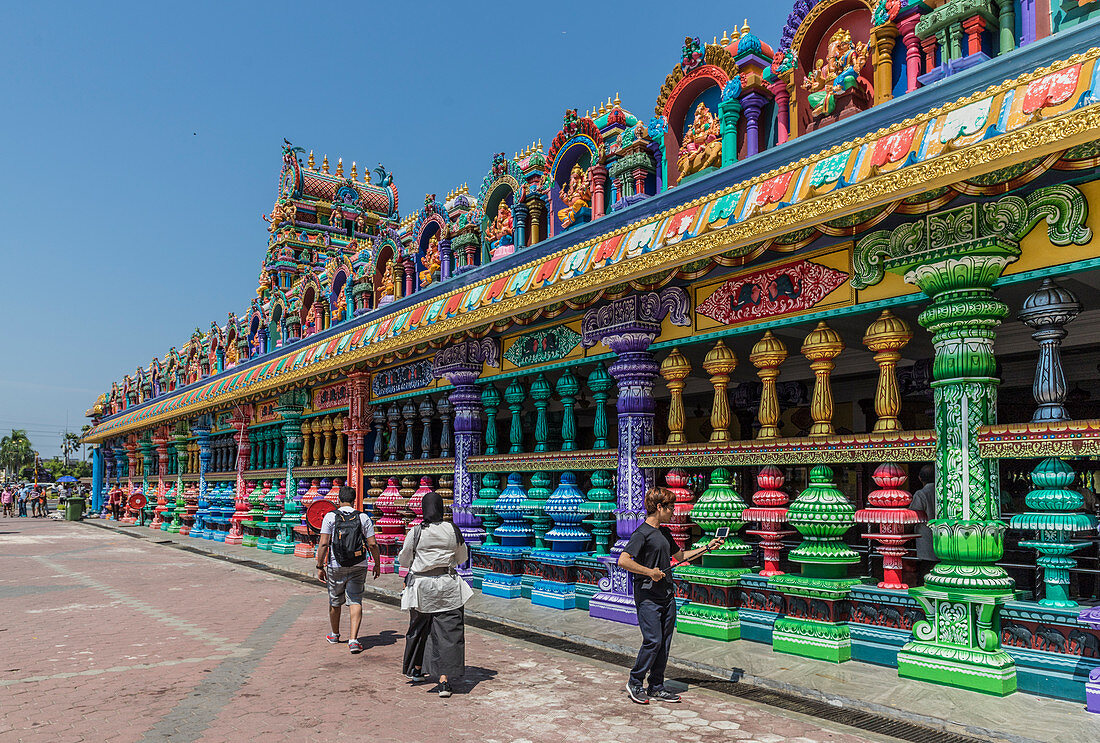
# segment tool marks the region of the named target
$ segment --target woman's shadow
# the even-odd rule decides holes
[[[466,666],[463,678],[451,680],[454,695],[462,695],[469,694],[480,682],[490,680],[497,676],[497,671],[476,666]],[[426,690],[432,693],[438,692],[439,688],[439,683],[434,684],[428,684]]]
[[[405,635],[400,634],[393,630],[383,630],[378,634],[359,637],[358,639],[364,651],[372,648],[393,645]]]

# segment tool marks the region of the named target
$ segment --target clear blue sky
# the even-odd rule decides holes
[[[647,121],[664,78],[678,61],[685,34],[710,40],[748,19],[754,31],[775,46],[791,3],[660,3],[639,1],[628,3],[557,2],[537,3],[371,2],[332,6],[280,3],[8,3],[4,15],[0,127],[5,175],[0,181],[3,332],[0,338],[0,431],[24,427],[43,456],[57,454],[62,429],[80,430],[84,411],[115,379],[186,341],[191,331],[243,310],[254,293],[267,233],[260,215],[269,211],[275,197],[282,137],[337,162],[384,165],[394,173],[403,217],[418,207],[427,191],[441,195],[464,181],[475,191],[495,151],[515,152],[539,138],[548,146],[567,107],[583,110],[619,93],[625,107]]]

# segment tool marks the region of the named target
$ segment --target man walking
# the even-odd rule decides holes
[[[27,517],[27,501],[29,493],[29,486],[27,486],[18,492],[18,517]]]
[[[643,641],[627,685],[628,694],[635,703],[648,704],[650,698],[672,703],[681,702],[680,696],[664,688],[664,676],[675,626],[676,608],[671,569],[671,558],[680,563],[691,561],[710,550],[721,546],[725,540],[721,538],[712,539],[707,546],[683,552],[674,540],[671,532],[665,525],[672,519],[675,495],[667,488],[652,488],[645,493],[646,518],[633,533],[618,560],[618,566],[639,577],[634,579],[634,593],[638,622]],[[647,672],[649,677],[648,690],[643,686]]]
[[[329,617],[331,632],[325,638],[330,644],[340,643],[340,623],[342,610],[345,600],[349,605],[350,627],[349,651],[359,653],[362,649],[358,636],[362,614],[361,604],[368,564],[367,555],[368,551],[373,561],[373,578],[380,576],[380,557],[373,522],[367,514],[354,510],[355,489],[344,485],[339,491],[340,508],[326,514],[322,522],[316,560],[317,576],[320,581],[327,583],[330,604]]]

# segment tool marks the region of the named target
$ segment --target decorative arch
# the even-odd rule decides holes
[[[548,208],[551,214],[550,223],[550,237],[558,234],[574,224],[589,221],[592,216],[591,188],[588,173],[591,166],[601,163],[602,135],[590,117],[578,118],[574,108],[566,112],[563,127],[552,140],[547,156],[550,180]],[[567,196],[570,189],[572,171],[575,166],[584,171],[584,182],[576,185],[577,193]]]
[[[477,222],[481,229],[483,249],[482,262],[488,258],[498,258],[514,252],[517,232],[514,208],[523,202],[525,197],[525,177],[517,162],[501,152],[493,156],[491,169],[484,179],[478,197]],[[502,204],[507,210],[502,212]]]
[[[664,121],[665,182],[668,189],[681,181],[678,162],[686,128],[694,121],[694,112],[699,102],[705,103],[711,115],[717,120],[723,90],[728,82],[740,74],[736,61],[727,49],[720,45],[708,44],[699,52],[691,53],[691,39],[686,39],[681,62],[667,77],[656,101],[655,114]]]
[[[866,0],[820,0],[803,12],[788,45],[795,61],[794,84],[795,113],[799,131],[810,131],[872,107],[874,98],[872,56],[869,49],[874,5]],[[850,34],[853,53],[844,59],[856,59],[858,68],[845,84],[849,89],[831,94],[840,76],[817,74],[818,83],[810,82],[814,90],[806,90],[806,81],[812,77],[819,60],[828,67],[830,57],[838,54],[832,43],[834,36],[845,33]]]

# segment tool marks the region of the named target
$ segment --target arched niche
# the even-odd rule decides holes
[[[414,238],[415,242],[414,258],[419,287],[424,287],[440,279],[440,262],[439,243],[445,233],[446,223],[440,215],[433,213],[426,219],[422,223]]]
[[[282,329],[282,323],[285,311],[281,298],[273,304],[271,311],[271,320],[269,324],[267,349],[271,351],[282,346],[284,340]]]
[[[721,91],[730,78],[729,74],[719,66],[709,64],[701,66],[679,81],[664,105],[663,112],[667,125],[664,140],[666,167],[666,187],[674,186],[682,180],[678,162],[686,131],[694,123],[699,103],[703,103],[716,123],[719,116],[718,107],[721,101]]]
[[[344,295],[346,286],[349,279],[349,267],[343,266],[334,273],[331,290],[328,297],[328,303],[336,322],[341,322],[345,319],[344,312],[346,301]]]
[[[861,0],[823,0],[812,7],[802,20],[792,40],[791,49],[796,62],[795,87],[796,112],[799,131],[810,131],[855,114],[870,107],[874,100],[872,56],[868,47],[873,13],[871,5]],[[826,68],[830,63],[830,56],[836,57],[836,48],[830,48],[838,33],[848,32],[855,51],[864,58],[855,70],[856,78],[854,86],[845,91],[833,94],[832,111],[826,100],[821,103],[826,109],[816,111],[811,101],[813,92],[806,89],[805,82],[818,66],[819,59]],[[837,78],[834,73],[824,76],[830,84]],[[836,64],[843,65],[845,60],[836,58]]]
[[[551,167],[551,176],[553,183],[550,193],[551,236],[558,234],[573,225],[591,221],[591,189],[588,183],[588,169],[598,161],[598,145],[588,136],[578,135],[567,142],[557,153]],[[568,207],[572,213],[572,206],[564,196],[569,190],[572,178],[572,171],[575,166],[579,168],[584,179],[587,193],[583,198],[588,207],[578,211],[569,224],[563,223],[563,216],[572,217],[564,212]]]
[[[498,180],[489,191],[484,202],[484,218],[482,222],[482,232],[490,261],[515,252],[515,216],[514,209],[516,202],[515,194],[519,191],[519,184],[511,182],[510,178]]]
[[[387,241],[378,250],[373,267],[373,282],[375,293],[375,307],[381,306],[383,299],[388,297],[388,301],[392,301],[394,297],[394,276],[389,272],[389,268],[394,262],[395,253],[393,245]]]

